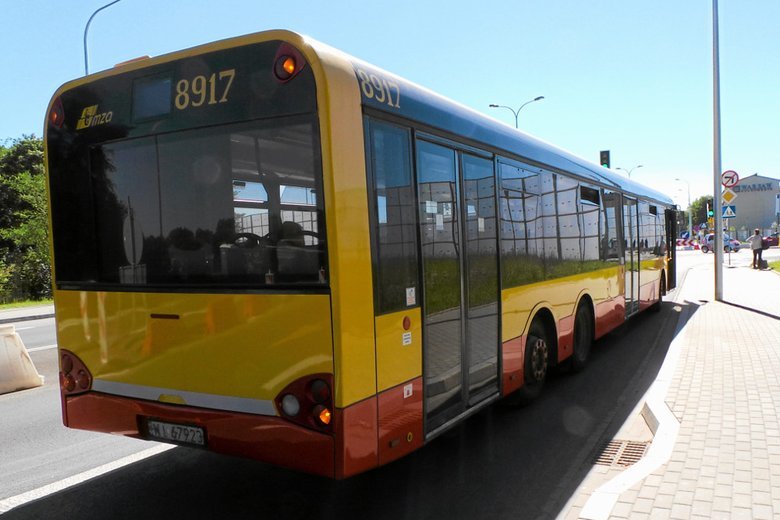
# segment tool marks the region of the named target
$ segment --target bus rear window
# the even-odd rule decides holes
[[[101,145],[91,148],[91,180],[95,221],[94,228],[97,258],[82,258],[84,262],[96,261],[97,280],[74,280],[58,270],[58,282],[92,282],[130,286],[178,286],[324,284],[326,256],[317,132],[311,117],[275,120],[273,125],[257,122],[194,130]],[[54,258],[80,254],[61,247]]]

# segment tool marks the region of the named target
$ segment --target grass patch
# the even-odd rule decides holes
[[[780,261],[776,261],[772,262],[768,262],[768,267],[775,270],[780,271]]]
[[[52,299],[46,299],[44,300],[39,300],[35,301],[31,300],[16,302],[0,304],[0,310],[7,310],[11,309],[42,305],[50,304],[54,303]]]

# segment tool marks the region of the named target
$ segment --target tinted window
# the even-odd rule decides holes
[[[372,217],[376,256],[376,297],[377,313],[385,313],[400,310],[418,304],[418,270],[414,191],[412,185],[410,139],[408,130],[372,120],[370,124],[370,153],[373,182],[374,213]]]
[[[319,163],[315,127],[311,121],[298,118],[265,127],[258,123],[236,125],[177,133],[95,147],[92,151],[93,188],[98,249],[99,283],[135,285],[212,285],[235,284],[268,285],[291,283],[324,283],[326,274]]]

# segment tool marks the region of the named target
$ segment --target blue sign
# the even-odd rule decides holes
[[[734,205],[725,205],[722,209],[722,218],[735,218],[736,216],[736,206]]]

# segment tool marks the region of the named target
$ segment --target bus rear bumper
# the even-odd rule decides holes
[[[277,417],[255,415],[157,403],[93,392],[66,397],[63,404],[65,425],[72,428],[109,433],[147,440],[144,425],[149,418],[179,424],[197,426],[205,429],[206,449],[213,452],[250,458],[304,472],[334,478],[334,438],[330,435],[318,432],[296,425]]]

